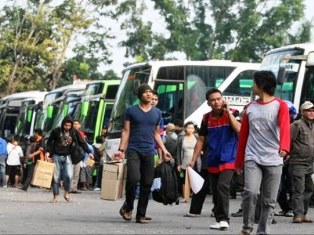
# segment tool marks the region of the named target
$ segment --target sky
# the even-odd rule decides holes
[[[121,36],[122,38],[125,36],[121,35],[121,30],[119,35],[118,33],[117,40],[113,45],[115,45],[113,49],[112,55],[113,63],[110,65],[101,67],[102,73],[104,69],[105,70],[113,69],[117,74],[117,75],[121,75],[123,68],[124,68],[123,63],[127,62],[131,62],[131,61],[124,57],[125,52],[125,48],[119,48],[117,45],[117,41],[121,41]],[[313,26],[314,24],[314,0],[304,0],[305,8],[305,15],[306,19],[312,20]],[[146,18],[150,19],[153,23],[154,30],[160,31],[162,32],[164,26],[162,22],[160,22],[156,14],[150,12],[143,16]],[[313,42],[314,44],[314,26],[312,29],[312,38],[311,42]],[[178,57],[183,57],[180,55],[178,55]],[[270,2],[275,0],[269,0]]]

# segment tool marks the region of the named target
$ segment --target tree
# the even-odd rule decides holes
[[[244,0],[240,1],[232,0],[192,0],[188,1],[180,0],[151,0],[151,3],[144,1],[126,0],[117,5],[112,17],[116,19],[125,19],[121,25],[121,29],[125,31],[128,37],[120,43],[126,50],[126,56],[140,57],[146,60],[153,59],[164,59],[166,54],[177,51],[185,53],[187,59],[195,60],[218,59],[230,59],[236,61],[250,61],[259,62],[266,51],[272,48],[296,42],[300,43],[309,41],[312,24],[308,21],[303,20],[304,10],[303,0],[283,0],[270,3],[266,0]],[[144,20],[142,16],[148,5],[154,5],[154,9],[160,14],[160,21],[165,21],[166,30],[170,37],[152,31],[152,22]],[[291,30],[295,23],[299,21],[300,29],[296,33]],[[107,4],[113,3],[108,0]]]
[[[4,16],[1,17],[0,28],[1,41],[0,54],[1,78],[2,76],[1,84],[2,92],[5,94],[9,94],[15,91],[19,91],[27,89],[34,89],[40,87],[44,87],[40,77],[44,72],[42,68],[38,66],[45,58],[49,58],[49,53],[43,49],[52,44],[52,43],[48,36],[50,33],[48,29],[49,27],[49,22],[45,22],[45,17],[49,16],[49,11],[43,4],[39,4],[36,9],[32,9],[28,12],[24,9],[17,6],[9,7],[4,7],[3,12]],[[28,4],[32,4],[31,0]]]
[[[76,36],[81,35],[86,35],[86,44],[80,45],[85,42],[78,42],[75,48],[85,48],[84,57],[77,57],[88,59],[88,64],[84,61],[78,61],[81,67],[87,69],[86,76],[89,73],[97,74],[97,69],[100,63],[110,63],[110,54],[106,43],[106,39],[111,37],[103,25],[98,22],[96,7],[90,4],[89,0],[65,0],[56,2],[52,0],[26,0],[26,4],[19,4],[15,1],[7,0],[8,4],[3,9],[0,16],[0,88],[4,95],[19,91],[35,89],[53,89],[58,85],[64,70],[64,63],[66,59],[66,54]],[[60,82],[60,84],[68,83],[67,81]],[[83,52],[78,49],[79,53]]]

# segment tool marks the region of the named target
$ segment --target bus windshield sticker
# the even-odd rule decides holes
[[[237,106],[239,105],[243,105],[243,106],[247,104],[251,101],[251,97],[239,96],[224,96],[224,99],[230,104],[228,105],[233,105]]]

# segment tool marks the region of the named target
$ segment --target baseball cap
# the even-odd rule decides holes
[[[313,103],[309,101],[306,101],[301,105],[300,109],[301,111],[309,109],[314,108],[314,107]]]

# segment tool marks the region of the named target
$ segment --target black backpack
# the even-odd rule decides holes
[[[178,205],[179,203],[178,184],[177,180],[177,176],[174,167],[174,163],[169,161],[167,162],[163,161],[163,162],[156,166],[154,174],[155,179],[156,178],[161,178],[161,188],[152,192],[153,200],[164,204],[165,205],[176,203],[174,204]]]

